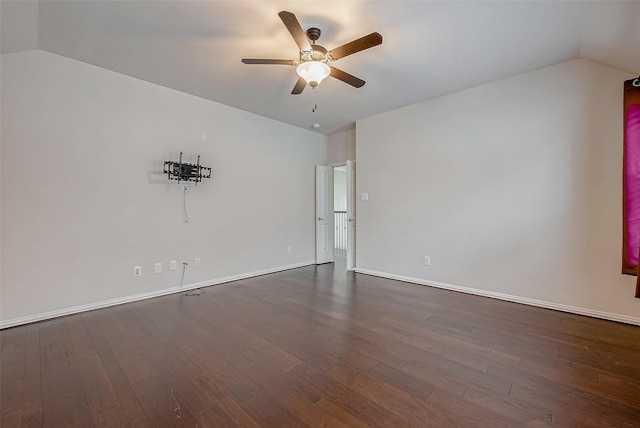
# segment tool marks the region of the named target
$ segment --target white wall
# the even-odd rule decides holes
[[[356,134],[354,129],[329,135],[327,139],[327,163],[332,164],[336,164],[343,163],[348,160],[356,160]]]
[[[39,21],[39,1],[35,0],[4,0],[0,2],[0,53],[9,53],[38,48],[39,31],[38,27]]]
[[[465,287],[472,292],[632,322],[640,324],[640,299],[633,298],[635,278],[620,274],[621,228],[622,83],[630,74],[583,60],[575,60],[361,120],[357,124],[357,190],[369,193],[369,201],[358,200],[357,271],[407,279],[451,288]],[[431,256],[431,266],[424,266],[423,256]]]
[[[3,326],[103,303],[166,291],[179,286],[181,270],[168,271],[169,259],[189,262],[184,284],[207,283],[226,278],[309,263],[314,259],[314,165],[326,163],[326,137],[321,135],[39,50],[2,55],[2,120],[1,175],[2,192],[1,233],[2,260],[1,319]],[[187,193],[189,224],[183,224],[179,186],[161,174],[164,160],[177,160],[180,150],[190,162],[200,153],[203,165],[213,167],[213,177]],[[143,277],[133,278],[133,265],[143,266]],[[163,274],[153,274],[153,263],[163,262]],[[202,267],[193,267],[194,257],[201,257]]]

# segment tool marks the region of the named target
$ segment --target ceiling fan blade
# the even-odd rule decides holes
[[[305,32],[302,28],[294,13],[286,11],[282,11],[278,14],[282,21],[292,36],[294,40],[298,46],[300,50],[305,51],[312,50]]]
[[[297,81],[291,93],[292,94],[296,95],[302,93],[307,84],[305,80],[301,77],[297,80]]]
[[[331,76],[348,84],[357,88],[364,86],[366,82],[365,81],[354,76],[344,71],[331,66],[330,75]]]
[[[242,63],[247,64],[265,64],[286,65],[296,65],[296,62],[292,60],[274,59],[241,59]]]
[[[376,32],[370,34],[345,44],[330,51],[331,57],[335,60],[339,59],[358,52],[381,44],[383,40],[381,35]]]

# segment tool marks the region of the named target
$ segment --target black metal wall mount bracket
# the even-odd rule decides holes
[[[200,155],[198,155],[196,164],[183,162],[182,157],[183,153],[180,151],[179,162],[171,161],[164,161],[164,171],[167,175],[169,180],[185,181],[199,183],[205,178],[211,178],[211,173],[212,171],[210,167],[205,167],[200,165]]]

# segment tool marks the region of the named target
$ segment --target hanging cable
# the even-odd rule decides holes
[[[188,264],[187,262],[183,262],[183,269],[180,284],[180,291],[182,294],[183,290],[183,282],[185,274],[186,268]]]
[[[196,296],[201,294],[200,290],[199,288],[194,290],[185,292],[183,294],[183,284],[186,268],[189,264],[187,262],[183,262],[183,269],[180,284],[180,292],[185,296]]]
[[[182,200],[182,205],[183,219],[185,224],[188,223],[188,217],[186,205],[186,194],[188,190],[188,186],[189,185],[185,184],[182,187],[182,193],[183,191]]]
[[[632,85],[635,87],[640,87],[640,75],[639,77],[633,80]]]

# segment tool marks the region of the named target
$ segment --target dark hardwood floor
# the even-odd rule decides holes
[[[378,427],[640,427],[640,327],[622,324],[352,273],[330,264],[302,268],[206,288],[201,296],[172,295],[3,330],[0,334],[1,346],[1,427],[232,427]]]

